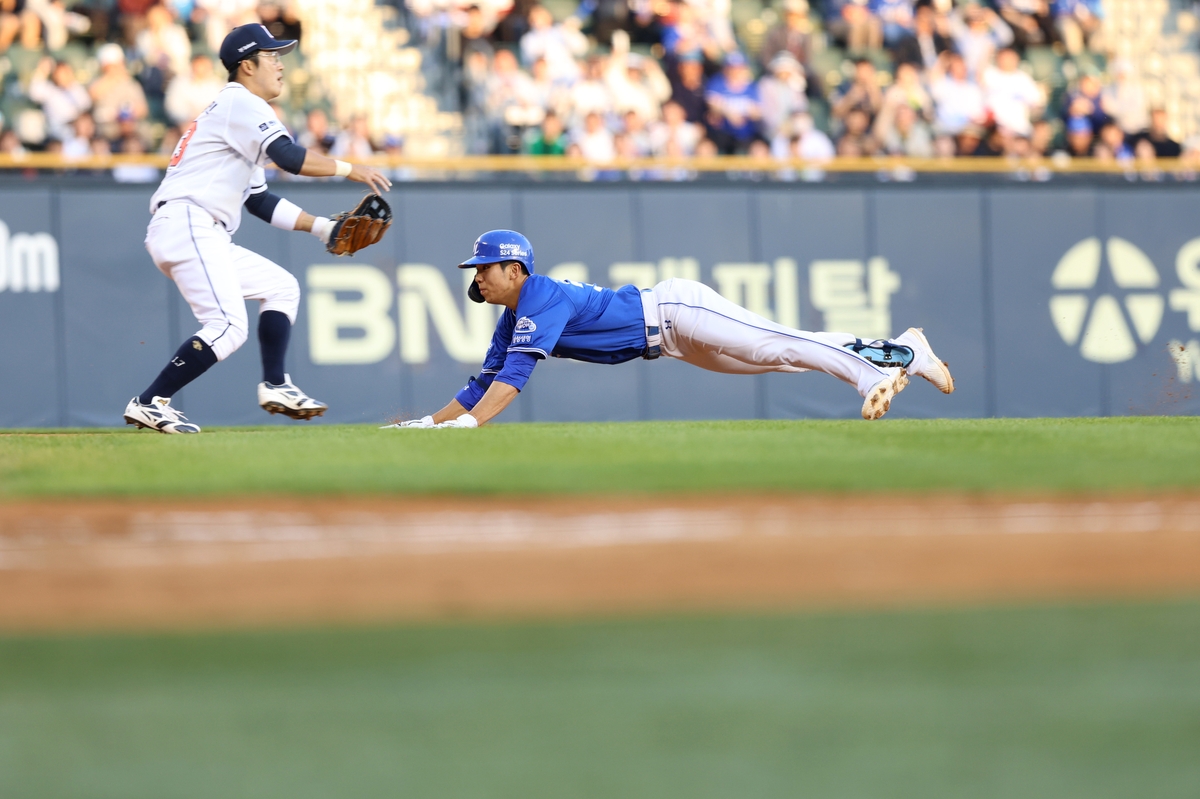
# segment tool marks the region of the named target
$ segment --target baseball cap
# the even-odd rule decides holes
[[[276,40],[263,24],[251,23],[234,28],[223,40],[219,52],[220,60],[227,70],[231,70],[239,63],[259,51],[276,51],[282,55],[292,51],[297,44],[296,40]]]
[[[740,67],[747,65],[747,61],[744,55],[739,51],[734,50],[728,53],[724,59],[724,66],[729,67],[733,66]]]

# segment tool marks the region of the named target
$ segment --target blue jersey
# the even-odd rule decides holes
[[[615,290],[589,284],[555,280],[535,273],[528,277],[522,287],[516,310],[506,309],[499,320],[478,379],[471,382],[458,395],[459,402],[470,411],[495,377],[519,389],[523,388],[536,361],[548,357],[558,357],[603,364],[618,364],[643,356],[647,346],[646,330],[640,292],[635,286],[625,286]]]

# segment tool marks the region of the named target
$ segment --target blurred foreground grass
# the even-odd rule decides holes
[[[0,638],[0,795],[8,799],[106,799],[376,797],[614,797],[842,797],[1195,798],[1200,776],[1200,601],[1147,604],[704,618],[175,635]]]
[[[1200,488],[1200,421],[1194,418],[1142,417],[1138,418],[837,421],[767,421],[496,425],[477,430],[378,430],[371,426],[325,426],[209,429],[197,436],[166,436],[129,430],[94,430],[0,434],[0,499],[60,495],[352,494],[356,493],[527,494],[568,493],[761,491],[838,491],[1097,492]]]

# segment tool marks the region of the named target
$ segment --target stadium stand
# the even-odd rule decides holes
[[[43,152],[73,159],[117,153],[170,153],[182,127],[222,85],[225,76],[213,55],[229,28],[254,20],[302,43],[286,60],[286,89],[275,105],[300,142],[346,157],[451,158],[460,155],[564,155],[599,165],[627,159],[689,159],[731,154],[822,162],[838,157],[941,159],[999,156],[1013,159],[1081,157],[1145,167],[1156,159],[1200,155],[1200,24],[1192,7],[1175,0],[1000,0],[993,5],[940,0],[774,0],[265,0],[0,0],[0,157]],[[124,178],[155,180],[157,172],[141,170]],[[664,169],[644,177],[691,174]]]

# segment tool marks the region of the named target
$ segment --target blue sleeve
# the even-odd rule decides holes
[[[492,339],[490,343],[480,373],[482,375],[497,375],[504,365],[508,348],[516,321],[516,316],[513,311],[506,309],[499,319]]]
[[[455,396],[455,400],[468,411],[472,410],[482,398],[492,383],[495,376],[491,374],[481,374],[478,378],[474,377],[469,378],[468,384],[461,389]]]
[[[531,374],[538,360],[536,356],[528,352],[516,351],[510,353],[501,372],[496,376],[495,380],[511,385],[519,391],[523,389]]]
[[[516,319],[514,312],[506,309],[499,320],[486,354],[479,376],[470,378],[467,384],[454,397],[469,412],[480,401],[495,378],[505,366],[507,357],[507,347]]]
[[[292,174],[299,174],[307,155],[307,150],[296,143],[287,135],[279,135],[268,146],[266,151],[271,160],[280,168]]]

